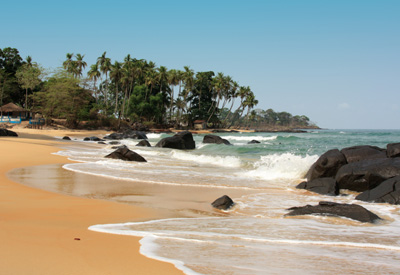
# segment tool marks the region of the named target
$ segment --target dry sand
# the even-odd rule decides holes
[[[62,136],[67,134],[78,135],[75,133],[58,131],[52,132],[40,130],[14,130],[21,136],[17,138],[7,137],[0,137],[0,144],[1,157],[0,166],[0,274],[7,274],[183,274],[171,264],[157,261],[145,257],[139,253],[139,238],[98,233],[89,231],[88,227],[95,224],[125,222],[148,219],[159,216],[155,210],[121,203],[68,196],[36,189],[13,182],[7,178],[6,173],[15,168],[37,165],[64,163],[69,162],[66,158],[50,154],[58,151],[62,143],[46,136]],[[90,132],[78,134],[89,136],[97,134]]]

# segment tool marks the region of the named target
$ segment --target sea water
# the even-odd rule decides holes
[[[204,215],[191,218],[176,218],[119,224],[93,225],[90,230],[108,233],[141,236],[141,253],[151,258],[170,262],[188,274],[361,274],[400,274],[400,207],[387,204],[367,203],[355,200],[356,194],[350,192],[334,197],[315,194],[294,187],[303,180],[308,169],[327,150],[358,145],[372,145],[385,148],[388,143],[400,142],[400,131],[388,130],[313,130],[306,133],[229,133],[217,134],[231,142],[232,146],[201,143],[204,135],[194,135],[197,149],[184,151],[152,147],[135,147],[138,141],[126,140],[120,141],[147,159],[147,163],[126,162],[103,157],[112,152],[111,145],[103,148],[69,149],[57,153],[80,162],[63,165],[68,170],[115,179],[153,184],[183,186],[202,186],[214,188],[232,188],[255,191],[250,194],[232,198],[236,204],[225,216]],[[314,205],[323,200],[360,204],[384,219],[377,224],[365,224],[350,219],[318,216],[285,217],[288,208],[309,204]],[[154,145],[167,134],[148,134],[149,142]],[[258,144],[247,144],[252,140],[258,140]]]

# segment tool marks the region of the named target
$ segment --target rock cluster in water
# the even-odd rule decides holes
[[[355,199],[372,202],[385,202],[393,204],[400,204],[400,143],[393,143],[387,145],[386,149],[367,145],[350,147],[340,150],[334,149],[326,152],[312,165],[307,174],[307,181],[299,184],[297,188],[306,189],[318,193],[326,195],[338,195],[341,189],[346,189],[362,193]]]

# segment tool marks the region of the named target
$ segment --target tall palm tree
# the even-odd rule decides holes
[[[122,64],[117,61],[115,61],[113,66],[112,64],[111,68],[110,77],[114,82],[116,86],[115,95],[115,109],[114,113],[117,114],[118,112],[118,102],[119,88],[119,84],[122,77]]]
[[[184,66],[184,71],[182,76],[182,80],[184,84],[183,99],[184,103],[185,101],[185,106],[187,106],[187,99],[192,90],[194,86],[194,71],[188,66]]]
[[[210,120],[214,114],[216,110],[216,109],[219,105],[220,100],[222,97],[222,93],[225,88],[225,75],[224,77],[223,73],[219,72],[216,77],[213,78],[212,83],[213,87],[213,91],[215,91],[215,93],[213,93],[213,100],[208,112],[210,113],[208,120],[207,118],[207,122],[208,124]]]
[[[233,81],[231,87],[230,93],[231,97],[230,98],[231,102],[231,106],[224,120],[223,124],[226,125],[227,125],[227,122],[232,110],[235,100],[239,95],[238,91],[239,87],[239,84],[235,81]]]
[[[74,72],[74,65],[75,61],[73,60],[74,54],[72,53],[67,53],[66,56],[67,59],[63,62],[63,68],[68,72],[73,74]]]
[[[28,67],[32,67],[33,63],[32,62],[32,57],[31,56],[27,56],[26,59],[26,63]]]
[[[95,91],[96,101],[98,104],[98,91],[96,83],[99,78],[100,78],[101,74],[98,67],[98,63],[91,65],[90,69],[87,74],[90,79],[94,82],[94,87]]]
[[[75,63],[77,76],[82,76],[82,72],[83,70],[87,65],[87,64],[83,59],[85,55],[82,55],[78,53],[77,55],[76,53],[76,59]]]
[[[106,57],[106,52],[104,52],[101,57],[98,58],[97,61],[100,67],[100,71],[106,76],[106,84],[105,86],[106,88],[104,92],[104,100],[106,104],[107,108],[108,106],[107,96],[108,88],[108,72],[110,72],[111,68],[111,59]]]
[[[174,101],[174,87],[177,86],[180,82],[179,74],[177,70],[173,69],[172,69],[168,71],[168,83],[171,87],[170,88],[170,99],[171,97],[170,104],[170,122],[172,118],[172,112]]]

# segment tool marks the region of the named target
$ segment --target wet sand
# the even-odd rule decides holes
[[[82,145],[73,141],[56,140],[53,136],[104,136],[107,132],[81,132],[30,130],[18,130],[19,138],[0,137],[0,146],[3,157],[0,167],[1,176],[0,187],[0,237],[3,241],[0,256],[0,269],[7,274],[183,274],[171,264],[148,259],[139,253],[139,238],[106,234],[89,231],[88,227],[96,224],[119,223],[174,217],[221,216],[230,215],[213,209],[209,203],[226,193],[233,198],[256,192],[229,188],[186,187],[180,186],[151,184],[118,180],[68,171],[62,168],[63,164],[71,162],[67,158],[51,154],[71,146],[97,146],[86,144]]]
[[[37,189],[16,183],[9,179],[6,175],[8,171],[18,168],[39,165],[65,163],[69,162],[66,158],[50,154],[60,150],[66,143],[54,140],[53,136],[62,136],[69,133],[60,131],[24,130],[14,130],[21,136],[17,138],[7,137],[0,137],[0,148],[2,155],[0,166],[0,237],[1,241],[0,258],[0,269],[2,274],[183,274],[171,264],[157,261],[145,257],[139,253],[139,238],[98,233],[90,231],[86,228],[94,224],[124,222],[150,219],[160,217],[160,213],[153,209],[115,202],[68,196]],[[78,133],[82,135],[92,135],[92,133]]]

